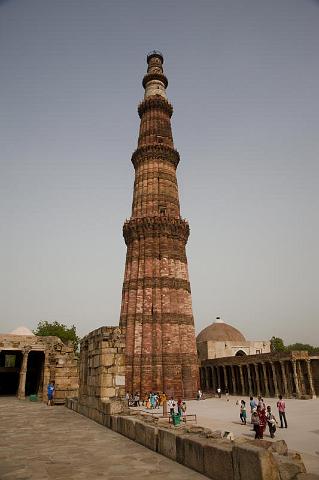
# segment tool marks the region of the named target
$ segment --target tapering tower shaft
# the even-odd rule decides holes
[[[138,391],[142,395],[151,391],[164,391],[168,394],[188,398],[194,396],[198,387],[198,367],[190,288],[185,247],[189,236],[189,227],[187,222],[181,219],[176,171],[179,160],[179,154],[174,148],[170,119],[174,111],[166,96],[167,79],[163,72],[163,55],[156,51],[147,56],[148,70],[142,81],[146,92],[143,100],[137,110],[141,119],[137,150],[131,155],[135,171],[134,191],[131,218],[124,223],[123,234],[127,247],[127,251],[120,320],[120,326],[126,329],[126,389],[132,393]]]

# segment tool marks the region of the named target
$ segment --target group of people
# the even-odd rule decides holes
[[[177,414],[185,419],[186,417],[186,411],[187,407],[186,406],[186,402],[179,398],[176,402],[172,396],[168,401],[167,404],[169,411],[171,417],[172,417]]]
[[[149,409],[156,409],[163,405],[167,401],[167,397],[165,393],[153,392],[149,392],[149,394],[145,394],[143,398],[141,399],[140,395],[137,391],[134,395],[127,392],[125,397],[128,403],[128,406],[136,407],[143,406]]]
[[[128,406],[133,407],[138,407],[142,406],[148,409],[156,409],[162,406],[167,402],[167,408],[169,412],[170,416],[179,415],[184,418],[186,415],[186,402],[179,398],[176,401],[173,396],[168,399],[164,391],[163,393],[156,392],[151,392],[147,394],[141,399],[139,394],[137,391],[134,395],[127,392],[125,398],[128,403]]]
[[[249,405],[250,405],[251,421],[255,435],[255,439],[262,439],[267,426],[268,425],[270,437],[274,438],[276,430],[276,426],[278,423],[271,409],[270,405],[266,406],[262,397],[259,395],[257,402],[251,395]],[[286,406],[281,394],[278,398],[277,405],[280,421],[280,428],[287,428],[287,422],[285,410]],[[247,421],[246,401],[241,400],[240,405],[240,418],[242,425],[246,425]]]

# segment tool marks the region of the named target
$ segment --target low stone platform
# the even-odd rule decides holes
[[[102,479],[113,480],[144,480],[199,480],[205,477],[114,432],[62,406],[48,407],[44,404],[27,401],[20,401],[13,397],[0,397],[0,480],[98,480]]]

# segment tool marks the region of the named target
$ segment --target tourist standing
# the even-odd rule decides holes
[[[221,398],[221,389],[219,386],[217,389],[218,397]]]
[[[266,410],[266,406],[262,397],[260,396],[258,396],[258,405],[261,409],[262,410]]]
[[[170,415],[173,417],[175,413],[175,402],[172,396],[168,401],[167,404],[168,402],[168,406],[170,413]]]
[[[252,416],[254,411],[256,411],[257,405],[257,403],[251,395],[250,398],[250,410],[251,418],[251,422],[253,425]]]
[[[183,401],[181,406],[182,416],[183,421],[186,423],[186,412],[187,406],[186,408],[186,403],[187,402]]]
[[[229,399],[229,391],[227,387],[226,386],[225,391],[226,400],[228,403]]]
[[[286,429],[287,427],[287,422],[285,408],[286,408],[285,403],[282,397],[282,395],[279,395],[279,399],[277,403],[277,406],[279,414],[280,421],[281,425],[280,428],[284,428],[284,424]]]
[[[50,381],[47,388],[48,401],[47,405],[49,406],[53,406],[54,397],[55,391],[55,383],[54,381]]]
[[[275,417],[272,413],[271,410],[271,406],[267,406],[267,411],[266,416],[269,429],[270,437],[273,438],[274,438],[276,430],[276,424],[277,422]]]
[[[200,400],[201,400],[202,396],[202,393],[201,389],[199,389],[197,395],[197,399]]]
[[[252,416],[251,421],[253,425],[253,430],[255,433],[255,439],[258,439],[259,437],[259,417],[257,411],[257,409],[256,409],[252,412]]]
[[[267,419],[266,418],[266,413],[265,409],[262,409],[259,404],[257,407],[257,413],[259,418],[258,433],[258,437],[256,438],[263,439],[263,435],[266,428]]]
[[[182,411],[182,407],[181,409],[182,405],[182,401],[180,397],[177,402],[177,407],[178,413],[181,417]]]
[[[247,415],[246,410],[246,404],[244,400],[241,400],[240,409],[240,419],[242,423],[242,425],[246,425],[246,419]]]

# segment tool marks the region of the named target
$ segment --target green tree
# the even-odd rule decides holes
[[[36,335],[41,336],[56,336],[60,338],[64,342],[62,343],[67,343],[68,341],[72,341],[74,345],[74,350],[77,351],[80,339],[76,333],[76,327],[73,325],[69,327],[56,321],[50,323],[46,321],[40,321],[37,326],[37,328],[32,332]]]
[[[271,353],[272,352],[282,352],[286,351],[286,348],[282,339],[278,337],[273,336],[270,340]]]
[[[292,351],[302,351],[306,350],[307,351],[311,354],[319,352],[319,347],[315,347],[308,344],[305,344],[297,342],[297,343],[289,345],[286,347],[287,351],[291,352]]]

